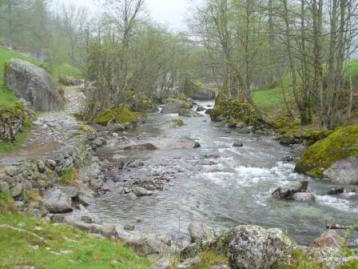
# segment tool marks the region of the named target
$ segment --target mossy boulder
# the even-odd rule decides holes
[[[231,98],[227,98],[223,95],[219,95],[216,99],[215,105],[214,109],[210,112],[210,116],[213,121],[218,121],[227,120],[232,126],[232,123],[237,123],[242,122],[248,125],[256,127],[263,127],[264,123],[261,118],[257,113],[253,105],[252,105],[247,102],[240,99]]]
[[[142,113],[137,112],[133,112],[129,106],[130,105],[122,104],[121,105],[115,106],[113,107],[109,110],[97,116],[95,122],[98,124],[105,126],[110,122],[124,124],[136,123],[144,120],[146,116]]]
[[[170,98],[166,99],[163,106],[162,113],[179,113],[180,110],[185,109],[190,109],[193,107],[193,103],[191,100],[181,96],[178,96],[178,98]]]
[[[203,100],[201,101],[211,100],[215,99],[216,93],[216,92],[210,89],[205,87],[205,86],[201,81],[197,80],[186,79],[184,86],[184,91],[185,95],[195,100]]]
[[[326,138],[314,144],[308,148],[306,150],[297,164],[295,169],[297,172],[306,174],[314,177],[318,177],[322,178],[324,176],[324,172],[336,162],[350,158],[358,158],[358,125],[353,125],[339,128]]]

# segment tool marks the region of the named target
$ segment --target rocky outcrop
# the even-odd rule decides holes
[[[331,180],[331,181],[336,182],[340,184],[343,184],[358,185],[358,158],[356,157],[351,157],[344,160],[342,160],[338,161],[325,171],[324,172],[324,176]]]
[[[358,125],[348,126],[339,128],[330,135],[324,139],[319,141],[306,149],[299,161],[297,163],[295,168],[296,172],[303,173],[314,177],[321,178],[325,176],[332,181],[339,184],[358,184],[357,175],[358,143]]]
[[[47,111],[58,110],[62,108],[64,104],[64,100],[57,90],[53,81],[49,74],[43,69],[28,62],[17,59],[12,59],[5,65],[5,82],[8,88],[18,96],[28,101],[35,110],[42,111]]]
[[[267,230],[259,226],[243,225],[235,228],[230,231],[229,236],[226,240],[229,242],[228,249],[228,256],[231,268],[234,269],[270,269],[275,264],[287,259],[292,243],[282,231],[278,229],[269,229]]]
[[[162,113],[180,113],[178,112],[182,109],[191,109],[193,105],[191,101],[187,100],[178,99],[172,98],[168,98],[165,102],[162,108]]]

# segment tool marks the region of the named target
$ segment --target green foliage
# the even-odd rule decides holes
[[[73,185],[75,180],[76,180],[77,172],[75,168],[73,167],[66,169],[62,174],[60,178],[60,184],[63,185]]]
[[[59,78],[61,75],[75,78],[76,79],[82,79],[83,77],[81,70],[68,64],[63,63],[65,64],[60,64],[55,66],[53,72],[53,74],[55,78]]]
[[[355,146],[358,142],[358,125],[350,125],[352,126],[343,127],[339,128],[326,138],[318,142],[311,146],[306,150],[296,166],[296,171],[310,175],[316,177],[322,177],[324,170],[330,167],[334,162],[354,156],[354,157],[358,157],[358,148]]]
[[[39,269],[70,269],[74,268],[79,269],[111,269],[115,268],[122,269],[140,269],[149,268],[151,262],[147,259],[138,257],[133,251],[118,242],[99,238],[85,233],[66,225],[58,224],[50,224],[40,220],[36,220],[19,214],[10,214],[0,216],[0,223],[8,225],[15,228],[21,228],[18,231],[4,227],[0,227],[0,268],[14,268],[20,265],[30,265]]]
[[[32,128],[32,123],[30,118],[26,111],[24,111],[24,109],[23,105],[17,102],[15,102],[15,104],[4,109],[0,109],[0,119],[3,117],[10,116],[8,115],[14,114],[23,119],[24,123],[24,126],[22,130],[16,134],[15,139],[14,141],[6,141],[0,142],[0,153],[9,152],[17,149],[21,147],[25,141]]]
[[[218,254],[212,250],[208,250],[200,254],[201,262],[200,264],[194,266],[192,269],[210,269],[214,266],[219,265],[224,265],[228,264],[228,258],[221,254]]]
[[[0,215],[1,215],[12,212],[16,212],[16,207],[15,203],[10,194],[11,193],[5,192],[0,192]]]
[[[322,269],[322,267],[318,265],[310,258],[305,255],[304,251],[299,250],[295,250],[291,252],[292,258],[289,263],[290,264],[280,264],[275,266],[274,269]]]
[[[109,110],[99,115],[96,119],[96,123],[105,126],[111,121],[118,123],[124,124],[129,123],[135,123],[140,121],[144,119],[144,114],[137,112],[132,112],[129,106],[129,105],[122,104],[117,106],[113,107]]]

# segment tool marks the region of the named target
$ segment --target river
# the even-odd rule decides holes
[[[143,197],[133,200],[115,190],[108,193],[96,201],[88,210],[106,222],[135,225],[137,231],[162,234],[186,233],[188,224],[194,221],[203,222],[219,230],[239,224],[255,224],[267,227],[280,227],[300,244],[308,244],[323,232],[327,223],[354,224],[358,219],[358,202],[341,199],[324,194],[334,185],[305,177],[294,172],[294,163],[282,162],[283,157],[290,155],[290,149],[279,144],[273,137],[239,133],[233,130],[229,132],[221,123],[212,123],[207,115],[197,118],[184,118],[185,126],[178,128],[169,128],[167,122],[172,119],[176,119],[178,115],[154,113],[149,116],[145,124],[125,134],[131,141],[150,142],[157,146],[159,150],[130,152],[122,150],[123,145],[118,144],[118,149],[114,137],[106,151],[113,155],[118,155],[122,158],[140,160],[144,163],[142,167],[121,172],[121,177],[135,177],[144,178],[165,172],[171,181],[164,191],[156,192],[154,196]],[[291,201],[280,201],[271,197],[272,190],[298,180],[306,180],[310,182],[309,188],[316,196],[316,202],[306,203]],[[197,149],[185,146],[188,140],[200,141],[201,147]],[[243,147],[239,148],[232,147],[235,141],[243,142]],[[208,107],[213,103],[200,103]]]

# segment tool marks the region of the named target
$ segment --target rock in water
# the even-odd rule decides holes
[[[8,88],[18,96],[28,101],[35,110],[42,111],[47,111],[58,110],[62,108],[64,104],[64,100],[56,89],[55,85],[50,76],[45,70],[28,62],[17,59],[13,59],[6,63],[5,72],[5,81]]]
[[[335,163],[328,169],[324,172],[324,175],[330,179],[330,180],[339,184],[348,184],[353,185],[358,184],[358,158],[355,157],[351,157],[344,160],[340,160]]]
[[[231,239],[228,248],[228,255],[231,269],[269,269],[278,262],[286,258],[292,243],[284,234],[280,229],[271,229],[267,230],[259,226],[247,225],[242,225],[233,229],[230,234]]]
[[[284,188],[280,187],[278,188],[272,193],[273,197],[277,198],[278,199],[291,200],[295,199],[292,197],[297,193],[304,193],[307,191],[308,185],[308,181],[302,181],[290,185],[290,186]]]

